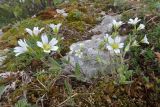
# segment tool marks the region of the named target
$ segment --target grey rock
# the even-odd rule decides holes
[[[122,16],[113,16],[105,15],[103,18],[102,22],[93,29],[90,31],[95,32],[101,32],[103,34],[108,33],[106,32],[111,32],[112,30],[112,21],[115,20],[120,20],[120,17]]]
[[[0,0],[0,3],[2,3],[6,0]]]
[[[77,62],[80,66],[83,74],[85,74],[86,78],[89,79],[89,78],[99,76],[96,74],[100,72],[101,73],[109,73],[111,72],[111,68],[115,65],[111,65],[110,62],[110,55],[108,51],[106,50],[100,50],[99,46],[100,44],[104,39],[105,34],[109,32],[111,32],[112,28],[112,21],[115,19],[120,19],[120,17],[118,16],[114,17],[110,16],[107,15],[106,17],[105,15],[101,23],[94,28],[95,29],[90,30],[90,32],[100,32],[100,34],[99,35],[95,35],[89,40],[82,41],[75,43],[70,46],[70,50],[72,50],[64,57],[69,59],[71,64],[72,64],[74,67]],[[77,50],[80,50],[79,56],[76,54]],[[121,37],[121,40],[124,41],[125,39],[125,37]],[[82,56],[84,57],[81,57]]]

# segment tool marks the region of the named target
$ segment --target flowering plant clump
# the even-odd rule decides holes
[[[39,27],[35,27],[34,26],[33,31],[31,29],[27,28],[25,30],[30,36],[29,38],[25,40],[26,39],[22,40],[23,39],[18,40],[18,45],[20,45],[14,48],[15,56],[19,56],[23,54],[28,54],[36,58],[41,59],[43,56],[44,58],[45,53],[47,53],[49,55],[52,51],[57,52],[59,48],[58,45],[58,41],[56,37],[47,36],[47,34],[46,33],[40,34],[44,28],[39,29]],[[56,25],[52,24],[50,24],[50,26],[54,32],[54,33],[58,34],[60,26],[62,25],[60,23]],[[51,41],[50,39],[51,37]]]
[[[113,33],[112,31],[111,35],[107,34],[104,36],[104,38],[103,42],[99,45],[103,44],[104,49],[108,50],[110,54],[110,62],[111,66],[113,63],[114,67],[112,70],[118,72],[118,81],[119,79],[118,83],[123,83],[121,84],[130,83],[129,81],[131,78],[132,74],[132,70],[127,69],[129,68],[128,65],[124,64],[126,63],[125,57],[124,59],[126,53],[130,50],[131,47],[136,47],[141,45],[138,44],[142,43],[149,44],[149,43],[148,39],[146,35],[140,41],[138,40],[139,36],[138,35],[140,31],[145,29],[145,25],[139,22],[142,20],[137,18],[133,19],[129,19],[128,24],[132,26],[133,26],[132,32],[129,35],[127,39],[130,40],[126,43],[123,43],[121,40],[122,37],[119,36],[119,31],[120,27],[124,24],[122,21],[119,21],[113,20],[112,24],[113,26]]]

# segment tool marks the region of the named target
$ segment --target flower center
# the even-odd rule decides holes
[[[43,46],[44,50],[48,50],[47,51],[51,49],[51,46],[48,44],[43,44]]]
[[[115,43],[111,45],[113,49],[118,49],[119,47],[120,46],[116,43]]]

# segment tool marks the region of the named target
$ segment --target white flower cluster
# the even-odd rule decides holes
[[[107,33],[104,37],[104,41],[106,42],[106,46],[105,46],[107,50],[109,50],[111,53],[115,52],[113,53],[119,54],[121,52],[120,49],[124,48],[124,43],[121,43],[121,39],[118,35],[114,36],[116,35],[112,36],[113,35],[109,36]],[[140,24],[138,25],[140,26],[136,27],[137,25],[141,20],[136,17],[135,19],[129,19],[128,24],[130,24],[134,26],[136,30],[137,31],[145,29],[145,25],[144,24]],[[119,21],[113,20],[112,24],[114,29],[115,29],[115,32],[117,32],[120,27],[124,24],[122,21]],[[144,43],[149,44],[146,34],[144,37],[140,42]],[[132,44],[132,46],[139,46],[137,41],[135,39]],[[130,45],[128,47],[126,46],[125,50],[129,50],[128,49]]]
[[[134,26],[135,27],[137,31],[145,29],[145,25],[143,24],[141,24],[136,28],[136,25],[142,20],[137,18],[139,17],[134,18],[136,19],[129,19],[128,24],[130,24]],[[146,34],[143,39],[140,41],[143,43],[149,44]]]
[[[46,33],[42,34],[41,39],[41,41],[35,41],[38,47],[39,47],[46,53],[50,53],[52,51],[57,51],[59,47],[57,46],[56,46],[58,42],[59,41],[55,38],[52,38],[49,42],[49,40],[46,34],[44,34]],[[19,41],[18,39],[18,45],[20,45],[14,48],[15,56],[20,56],[18,55],[31,51],[29,50],[33,48],[29,45],[31,43],[26,43],[30,41],[31,40],[26,41],[24,38],[24,40],[20,39]],[[38,37],[38,35],[45,29],[43,28],[39,29],[38,27],[34,27],[33,30],[32,30],[28,28],[25,29],[25,31],[29,33],[31,37]],[[48,25],[52,28],[53,32],[58,33],[58,32],[60,28],[61,24],[56,24],[58,25],[52,24]]]

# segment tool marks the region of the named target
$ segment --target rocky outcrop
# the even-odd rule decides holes
[[[105,17],[104,15],[102,22],[93,29],[89,31],[92,32],[99,32],[99,34],[98,35],[94,35],[90,40],[81,41],[73,44],[70,46],[70,50],[72,50],[67,54],[66,58],[69,58],[70,62],[73,66],[77,63],[80,65],[82,71],[88,79],[94,76],[97,76],[98,71],[100,71],[102,73],[110,73],[111,71],[110,59],[110,55],[108,51],[106,50],[100,50],[99,46],[102,40],[103,42],[104,38],[104,35],[109,32],[111,32],[112,28],[112,22],[114,19],[117,20],[121,18],[118,16],[114,16],[116,17],[106,15]],[[79,56],[78,56],[76,52],[79,52]],[[123,40],[126,38],[122,37],[122,41]]]

